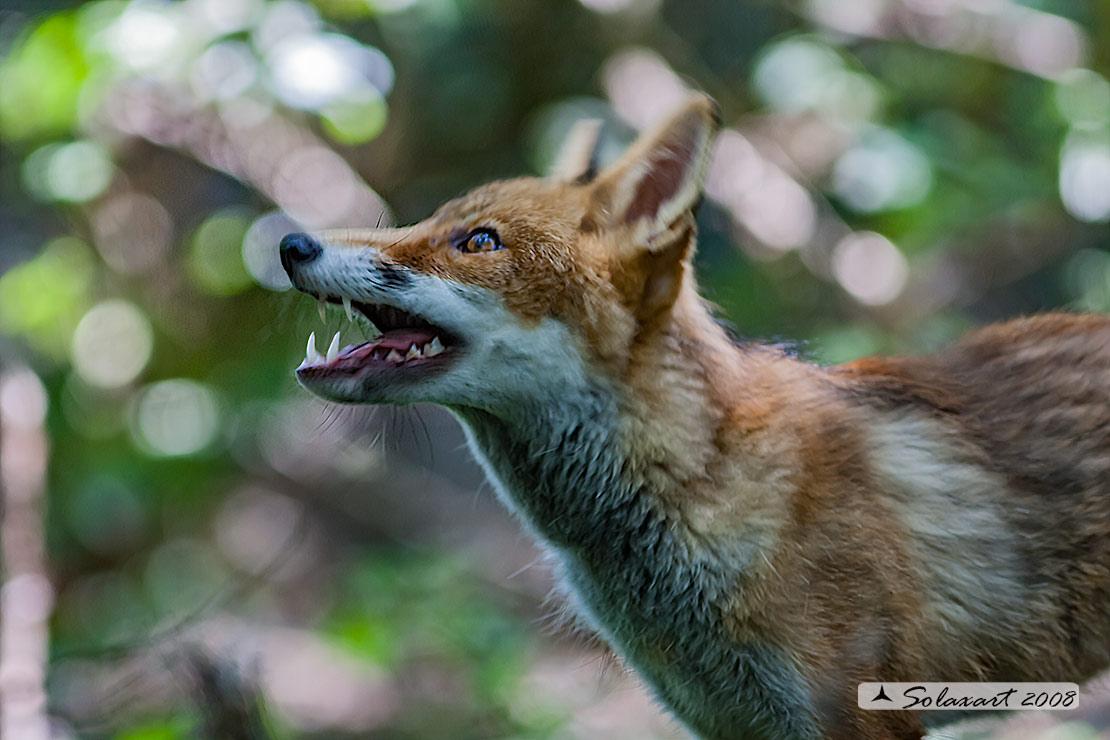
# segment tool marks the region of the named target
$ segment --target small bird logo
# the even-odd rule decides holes
[[[880,689],[878,694],[874,697],[872,701],[877,701],[881,700],[889,702],[893,701],[885,692],[885,687],[880,684]]]

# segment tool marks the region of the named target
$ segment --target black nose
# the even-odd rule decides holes
[[[283,237],[279,245],[280,258],[283,266],[287,272],[291,272],[295,265],[308,263],[316,259],[323,251],[319,243],[309,235],[302,233],[292,233]]]

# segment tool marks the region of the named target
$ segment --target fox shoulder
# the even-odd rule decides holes
[[[1024,411],[1034,411],[1057,406],[1075,396],[1079,388],[1087,389],[1087,395],[1104,403],[1110,396],[1110,316],[1061,314],[1057,313],[1018,319],[976,330],[938,354],[916,357],[868,357],[831,368],[832,375],[845,383],[845,388],[876,403],[888,405],[904,402],[935,407],[939,411],[968,412],[992,398],[1007,398],[1012,406],[1022,396],[1032,403]]]
[[[974,332],[938,354],[920,357],[864,358],[829,370],[837,385],[855,402],[895,412],[917,411],[941,419],[946,427],[980,446],[992,466],[1047,491],[1100,485],[1110,493],[1110,316],[1094,315],[1047,314],[993,325]]]

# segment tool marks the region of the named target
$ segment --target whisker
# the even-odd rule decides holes
[[[316,426],[315,431],[318,434],[328,433],[332,432],[336,424],[346,412],[345,407],[335,404],[325,404],[323,415]]]

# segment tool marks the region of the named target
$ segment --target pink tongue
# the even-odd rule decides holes
[[[415,344],[419,349],[436,337],[435,331],[431,329],[402,329],[389,331],[366,344],[353,347],[346,351],[340,353],[340,357],[347,357],[360,354],[365,355],[376,349],[382,348],[387,349],[395,349],[403,354],[407,352],[410,346]]]

